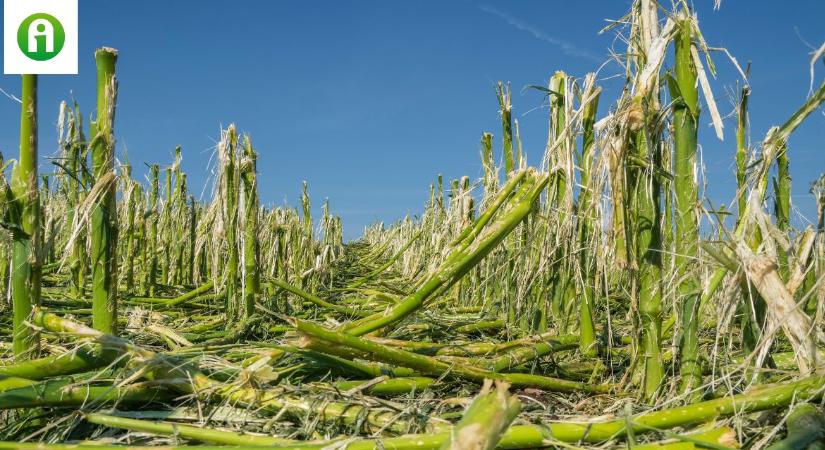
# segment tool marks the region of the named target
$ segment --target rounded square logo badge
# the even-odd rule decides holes
[[[4,74],[77,74],[78,61],[78,0],[4,0],[3,32],[4,40]]]

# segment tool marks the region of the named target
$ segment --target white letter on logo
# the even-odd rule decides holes
[[[36,19],[29,25],[28,32],[28,51],[33,53],[39,51],[38,43],[36,38],[39,36],[45,36],[45,41],[46,47],[45,52],[50,53],[54,51],[54,45],[53,26],[47,19]]]

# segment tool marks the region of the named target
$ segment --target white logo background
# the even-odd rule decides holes
[[[4,0],[3,29],[3,54],[4,74],[77,74],[78,68],[78,0]],[[34,13],[46,13],[52,15],[61,22],[65,32],[65,43],[61,51],[54,58],[44,61],[36,61],[29,58],[20,50],[17,40],[17,34],[18,28],[24,19]]]

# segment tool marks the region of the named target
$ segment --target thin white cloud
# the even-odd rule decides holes
[[[22,104],[22,102],[20,99],[13,95],[8,93],[4,90],[1,87],[0,89],[0,93],[1,93],[10,99],[17,102],[18,103]]]
[[[580,48],[571,43],[548,34],[535,26],[488,5],[479,5],[479,8],[484,12],[495,15],[507,22],[510,25],[520,30],[530,33],[535,38],[553,45],[559,48],[566,55],[589,60],[598,63],[602,62],[603,59],[588,51]]]

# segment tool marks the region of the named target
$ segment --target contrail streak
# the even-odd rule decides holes
[[[540,29],[530,24],[492,7],[487,5],[480,5],[479,8],[483,11],[497,16],[504,20],[509,24],[518,29],[532,34],[535,38],[553,45],[561,49],[564,54],[571,56],[589,60],[598,63],[602,62],[602,59],[590,52],[582,49],[564,40],[557,38],[546,33]]]

